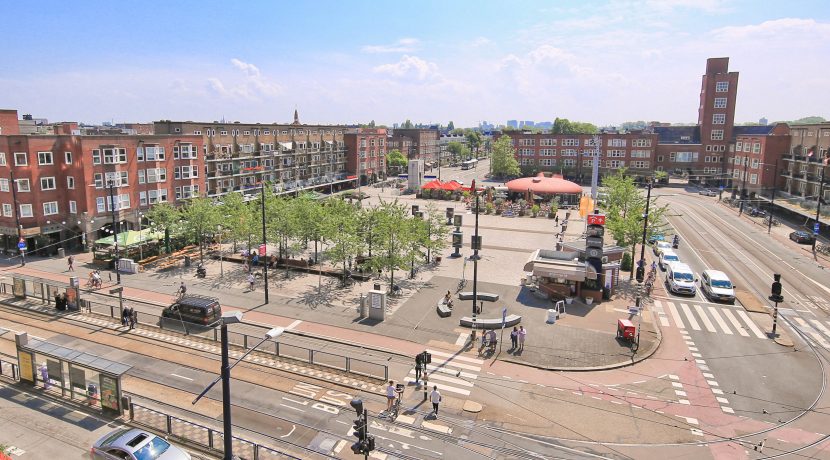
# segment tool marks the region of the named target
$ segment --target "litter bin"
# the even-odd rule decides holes
[[[381,284],[379,283],[374,283],[373,288],[376,291],[380,291],[381,289]]]
[[[190,256],[185,256],[184,259],[184,266],[186,267],[190,267],[191,265],[191,260]]]
[[[58,258],[64,258],[65,256],[65,252],[64,248],[58,248]]]

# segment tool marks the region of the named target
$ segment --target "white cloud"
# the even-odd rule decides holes
[[[485,37],[481,36],[474,38],[470,43],[470,47],[479,47],[489,45],[493,42],[491,40]]]
[[[208,89],[217,95],[230,98],[237,97],[243,98],[252,101],[259,101],[265,98],[273,98],[281,94],[283,90],[281,86],[262,75],[261,71],[256,65],[234,58],[229,62],[237,69],[241,71],[243,75],[240,81],[238,77],[228,77],[228,80],[237,80],[227,83],[218,77],[211,77],[207,79]]]
[[[659,12],[665,12],[679,9],[696,10],[700,10],[709,13],[722,13],[728,10],[727,1],[721,0],[646,0],[642,8],[647,8],[655,10]]]
[[[830,23],[818,23],[814,19],[783,18],[760,23],[741,26],[728,26],[713,30],[711,34],[717,39],[726,42],[737,42],[761,40],[770,40],[780,43],[792,40],[816,42],[825,41],[830,38]]]
[[[414,38],[401,38],[392,44],[380,45],[365,45],[360,49],[365,53],[369,53],[373,54],[382,53],[405,53],[415,51],[420,43],[418,39]]]
[[[431,62],[426,61],[416,56],[405,55],[396,63],[384,64],[377,66],[372,69],[374,73],[385,73],[397,77],[403,77],[411,75],[420,80],[438,76],[438,68],[436,64]]]

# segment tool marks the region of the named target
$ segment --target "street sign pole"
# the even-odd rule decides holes
[[[504,331],[506,323],[507,308],[505,306],[502,311],[501,335],[499,345],[499,350],[501,353],[503,343],[503,339]]]

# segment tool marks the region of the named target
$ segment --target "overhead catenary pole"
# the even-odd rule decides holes
[[[11,188],[13,197],[14,207],[14,212],[15,216],[19,242],[25,242],[22,233],[22,226],[20,222],[20,211],[16,193],[16,181],[14,177],[14,169],[10,166],[9,171],[10,169]],[[21,266],[25,266],[25,249],[20,249],[21,261]]]
[[[473,180],[471,184],[471,190],[475,195],[476,199],[475,204],[475,227],[472,245],[474,252],[472,257],[473,259],[473,285],[472,308],[472,323],[471,344],[476,340],[476,330],[477,304],[477,263],[479,258],[478,251],[479,229],[479,196],[476,190],[475,180]]]
[[[592,200],[596,203],[598,192],[599,163],[601,156],[601,147],[602,141],[600,135],[594,135],[593,138],[595,148],[594,153],[592,164],[591,194]]]
[[[740,201],[739,210],[739,217],[743,213],[744,207],[744,202],[748,196],[748,192],[746,187],[747,175],[747,169],[749,162],[748,156],[743,156],[744,163],[743,180],[742,185]]]
[[[768,230],[768,235],[771,231],[771,228],[773,224],[774,202],[775,198],[777,189],[777,180],[778,178],[777,173],[778,169],[778,165],[780,158],[776,160],[775,165],[773,177],[773,187],[772,191],[769,211]]]
[[[121,277],[118,262],[119,264],[120,253],[118,239],[118,233],[115,204],[114,192],[115,184],[115,180],[110,180],[108,183],[109,189],[111,212],[112,224],[112,228],[114,239],[115,258],[114,265],[117,284],[121,284]]]
[[[265,198],[265,181],[263,181],[261,187],[261,204],[262,226],[262,242],[265,252],[263,256],[263,269],[264,291],[264,299],[265,305],[269,303],[268,269],[268,262],[267,258],[268,254],[267,250],[266,227]]]
[[[821,203],[823,196],[823,188],[825,173],[826,165],[827,167],[829,157],[825,157],[820,163],[821,174],[820,175],[819,187],[817,199],[817,208],[815,220],[815,224],[816,228],[814,233],[815,233],[812,243],[812,250],[815,254],[817,238],[820,233],[820,215]]]

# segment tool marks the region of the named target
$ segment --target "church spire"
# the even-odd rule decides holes
[[[298,111],[295,107],[294,116],[293,126],[294,125],[300,125],[298,113]]]

